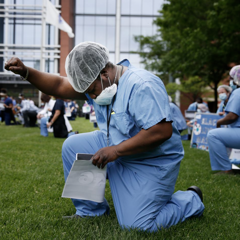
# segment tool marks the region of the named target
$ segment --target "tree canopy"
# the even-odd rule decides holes
[[[169,74],[182,80],[192,77],[197,77],[203,81],[205,86],[209,86],[214,90],[215,96],[215,102],[217,105],[217,88],[219,83],[228,73],[232,65],[240,63],[240,13],[240,0],[203,0],[199,1],[187,0],[169,0],[164,4],[159,16],[154,22],[158,28],[158,33],[154,36],[138,36],[134,39],[140,43],[140,55],[147,69],[164,75]]]

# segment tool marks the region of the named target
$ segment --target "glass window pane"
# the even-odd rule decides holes
[[[141,14],[141,2],[143,1],[139,0],[131,0],[130,3],[131,3],[130,10],[130,14]]]
[[[131,27],[130,30],[130,51],[137,51],[139,48],[139,43],[135,41],[134,36],[137,36],[141,34],[141,28],[139,27]]]
[[[106,25],[104,26],[98,26],[96,29],[96,39],[94,39],[94,41],[99,43],[105,46],[107,46],[107,40],[108,36],[107,33],[107,29]]]
[[[109,61],[113,63],[115,63],[115,53],[109,53]]]
[[[141,18],[142,24],[142,26],[151,27],[153,24],[153,18],[151,17],[143,17]]]
[[[116,1],[114,0],[115,1],[111,0],[107,0],[107,13],[110,14],[115,14],[116,10]]]
[[[95,17],[91,16],[88,17],[87,15],[85,18],[84,16],[84,25],[87,26],[91,26],[95,25]]]
[[[131,1],[127,0],[122,0],[121,3],[121,14],[130,14],[130,7]]]
[[[115,27],[108,26],[107,29],[107,40],[106,47],[107,47],[109,51],[115,51]]]
[[[33,33],[34,37],[33,44],[36,45],[41,45],[41,43],[42,29],[41,25],[33,25],[33,29],[34,35]]]
[[[26,5],[34,5],[34,1],[30,0],[23,0],[23,4]],[[38,5],[42,5],[42,1],[38,3],[40,4]]]
[[[139,17],[130,17],[130,26],[141,26],[141,18]]]
[[[159,15],[159,12],[158,11],[162,9],[162,5],[164,4],[164,0],[154,0],[154,13],[152,14],[157,15]]]
[[[130,24],[130,17],[121,17],[121,27],[126,27],[124,26],[128,27]]]
[[[84,0],[77,0],[75,1],[76,3],[76,11],[75,9],[76,13],[83,13],[84,11]]]
[[[76,16],[75,20],[75,24],[78,28],[78,26],[82,26],[84,23],[84,21],[83,16]],[[77,29],[76,28],[76,30],[77,30]]]
[[[106,26],[107,24],[107,17],[96,17],[96,25],[99,26]]]
[[[18,25],[18,23],[15,27],[15,37],[16,35],[15,39],[15,43],[18,44],[23,44],[23,38],[22,40],[23,34],[23,25]],[[12,38],[11,43],[13,43],[13,30],[11,36]]]
[[[135,67],[144,68],[143,64],[140,63],[141,59],[139,55],[140,54],[136,54],[130,53],[128,57],[129,60],[131,64],[135,66]]]
[[[120,53],[120,60],[129,59],[129,53]]]
[[[109,17],[108,16],[107,21],[108,26],[114,26],[115,28],[115,19],[116,21],[115,17]]]
[[[130,36],[130,27],[128,26],[123,26],[125,27],[121,27],[120,40],[121,38],[120,43],[120,51],[127,51],[131,50],[129,49],[130,45],[129,47],[130,38],[129,40]]]
[[[83,33],[84,35],[84,41],[94,41],[95,39],[95,26],[85,26],[84,29]]]
[[[96,5],[95,0],[85,0],[84,3],[84,13],[92,13],[92,14],[96,12],[95,9]]]
[[[152,15],[153,13],[153,0],[142,0],[142,14],[145,15]]]
[[[79,44],[79,43],[84,41],[83,27],[81,26],[82,27],[78,27],[75,32],[75,45]]]
[[[108,3],[107,5],[107,0],[99,0],[101,1],[97,0],[96,3],[96,13],[104,14],[107,13]]]

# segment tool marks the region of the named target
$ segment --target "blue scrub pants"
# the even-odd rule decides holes
[[[5,111],[4,115],[5,113],[5,125],[11,125],[11,114],[12,113],[8,112]]]
[[[216,128],[218,129],[213,129],[209,131],[207,136],[209,148],[209,152],[212,170],[220,170],[224,171],[232,169],[232,165],[229,159],[227,148],[233,148],[240,149],[240,128]]]
[[[43,136],[47,137],[48,136],[47,123],[49,118],[48,117],[44,117],[40,119],[40,134]]]
[[[204,210],[204,206],[199,197],[194,191],[179,191],[173,194],[174,189],[179,170],[180,163],[173,163],[160,167],[145,165],[138,166],[134,161],[124,161],[120,158],[107,164],[107,172],[114,204],[119,224],[123,228],[135,228],[150,231],[156,231],[162,227],[169,227],[183,221],[192,216],[201,216]],[[63,145],[62,152],[64,175],[66,180],[76,156],[76,153],[86,153],[93,154],[101,148],[106,147],[106,136],[98,130],[93,132],[75,135],[65,141]],[[103,203],[98,203],[86,200],[72,199],[73,203],[76,208],[76,214],[82,216],[99,216],[105,214],[109,214],[109,207],[106,198]],[[153,181],[151,178],[152,173],[157,171],[157,181]]]

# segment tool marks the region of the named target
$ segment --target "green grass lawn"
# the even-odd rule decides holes
[[[98,217],[79,220],[63,220],[62,216],[75,214],[75,209],[70,199],[61,198],[64,182],[61,154],[61,147],[64,139],[55,139],[52,134],[47,138],[40,136],[40,128],[24,128],[19,125],[6,127],[4,123],[0,123],[0,230],[0,239],[95,239],[218,239],[239,239],[240,213],[240,175],[216,175],[211,171],[208,152],[189,148],[190,142],[184,140],[185,156],[182,162],[175,190],[185,190],[191,185],[196,185],[202,188],[205,207],[204,215],[200,218],[193,218],[170,228],[154,233],[139,232],[135,230],[129,231],[123,230],[119,227],[113,205],[109,184],[107,183],[105,196],[110,205],[111,213],[109,217]],[[94,131],[93,124],[84,118],[79,118],[75,121],[71,121],[74,131],[85,132]]]

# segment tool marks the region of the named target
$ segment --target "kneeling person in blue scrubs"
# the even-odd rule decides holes
[[[122,228],[133,228],[150,231],[156,231],[161,228],[166,228],[183,221],[192,216],[201,216],[204,209],[201,190],[193,186],[186,191],[178,191],[174,193],[175,184],[178,176],[180,164],[184,153],[179,133],[173,124],[167,94],[163,83],[158,77],[145,70],[133,67],[127,59],[115,65],[109,62],[108,50],[102,45],[91,42],[85,42],[76,46],[69,54],[66,60],[66,66],[67,78],[40,72],[25,66],[18,58],[13,58],[6,64],[5,68],[21,75],[43,92],[64,98],[81,99],[92,98],[98,125],[101,130],[72,136],[64,142],[62,152],[64,175],[66,180],[75,159],[76,153],[86,153],[93,154],[92,163],[100,168],[106,167],[113,200],[118,221]],[[73,218],[109,214],[109,206],[106,199],[101,203],[85,200],[71,199],[76,208],[76,214],[68,218]]]

